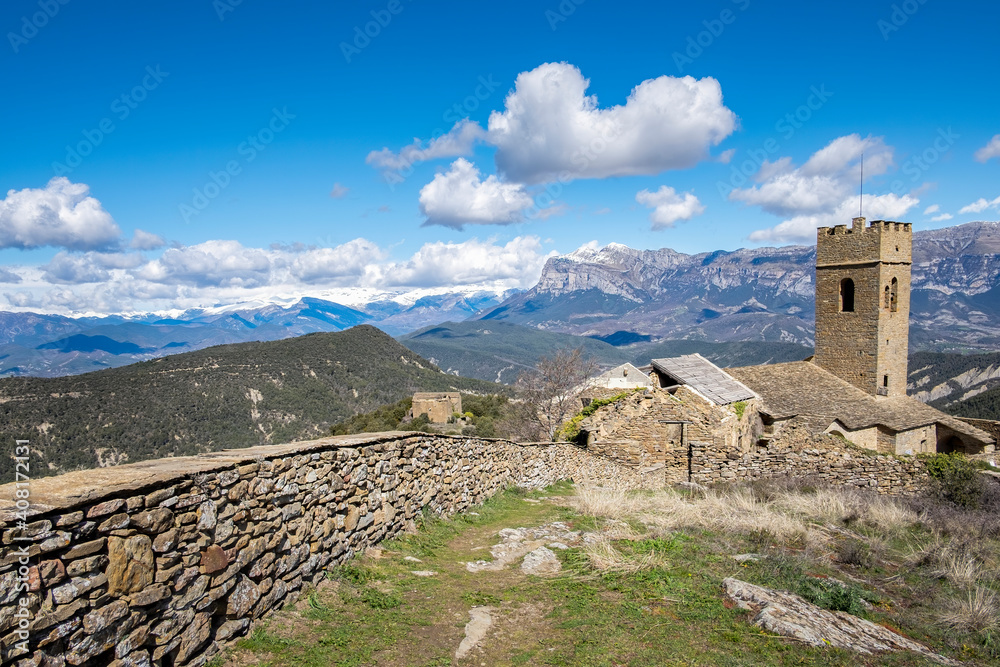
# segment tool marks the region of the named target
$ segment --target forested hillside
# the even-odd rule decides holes
[[[404,398],[416,391],[458,390],[488,393],[496,390],[492,383],[447,375],[373,326],[358,326],[343,332],[313,334],[281,341],[225,345],[83,375],[54,378],[11,378],[0,380],[0,421],[4,440],[29,439],[32,453],[31,472],[34,477],[106,464],[289,441],[326,435],[332,424]],[[0,483],[13,480],[12,466],[0,471]]]

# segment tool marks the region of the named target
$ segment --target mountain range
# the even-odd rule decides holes
[[[393,335],[405,335],[406,344],[435,357],[433,347],[444,339],[427,332],[442,322],[467,320],[520,325],[547,332],[595,338],[614,347],[678,340],[724,343],[742,341],[789,344],[810,348],[813,344],[815,246],[793,246],[686,254],[667,249],[637,250],[613,243],[601,249],[587,247],[547,260],[537,284],[527,291],[449,290],[402,295],[373,294],[349,306],[315,297],[274,303],[235,304],[178,313],[74,318],[38,313],[0,313],[0,376],[61,376],[112,367],[221,344],[284,339],[314,332],[339,331],[358,324],[372,324]],[[966,352],[1000,350],[1000,222],[975,222],[953,227],[914,233],[910,333],[911,351]],[[441,356],[442,364],[465,368],[480,366],[471,376],[510,379],[509,363],[458,362]],[[627,353],[613,357],[631,361],[634,355]]]
[[[491,394],[504,389],[488,382],[447,375],[375,327],[362,325],[343,332],[311,334],[285,340],[218,346],[86,374],[52,378],[0,378],[0,432],[7,443],[19,439],[30,441],[32,477],[125,462],[313,438],[328,434],[331,424],[411,396],[415,391],[459,391]],[[0,483],[14,480],[12,466],[0,471]]]
[[[633,341],[656,339],[689,339],[711,341],[773,341],[813,346],[814,322],[815,246],[745,249],[688,255],[669,250],[635,250],[616,243],[598,249],[583,248],[567,255],[548,259],[538,283],[479,316],[482,320],[510,322],[557,332]],[[911,350],[959,351],[1000,349],[1000,222],[977,222],[949,228],[914,233],[910,330]]]

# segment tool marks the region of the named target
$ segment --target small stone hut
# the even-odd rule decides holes
[[[410,417],[414,418],[426,413],[431,423],[446,424],[455,413],[462,414],[461,396],[459,392],[418,392],[413,395]]]

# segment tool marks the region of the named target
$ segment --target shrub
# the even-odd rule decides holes
[[[948,501],[969,509],[976,509],[980,504],[986,491],[985,481],[975,465],[958,452],[951,454],[937,454],[926,458],[925,462],[928,473],[934,481],[937,493]]]
[[[856,615],[862,614],[866,607],[867,598],[872,597],[857,587],[830,580],[806,577],[801,580],[798,592],[805,599],[820,607],[833,611],[841,611]]]
[[[591,416],[600,408],[613,403],[637,391],[643,391],[641,388],[620,393],[605,399],[596,399],[583,408],[580,412],[562,425],[558,430],[555,438],[577,443],[580,436],[580,425],[585,418]]]
[[[742,419],[747,405],[746,401],[739,401],[732,404],[732,408],[733,408],[736,414],[738,419]]]

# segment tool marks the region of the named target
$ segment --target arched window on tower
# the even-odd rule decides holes
[[[897,293],[898,283],[897,278],[893,277],[890,284],[890,294],[889,298],[890,302],[890,311],[895,312],[897,311]]]
[[[854,312],[854,306],[855,288],[854,281],[850,278],[843,278],[840,284],[840,312]]]
[[[884,291],[884,307],[887,311],[890,307],[890,286],[886,284]]]

